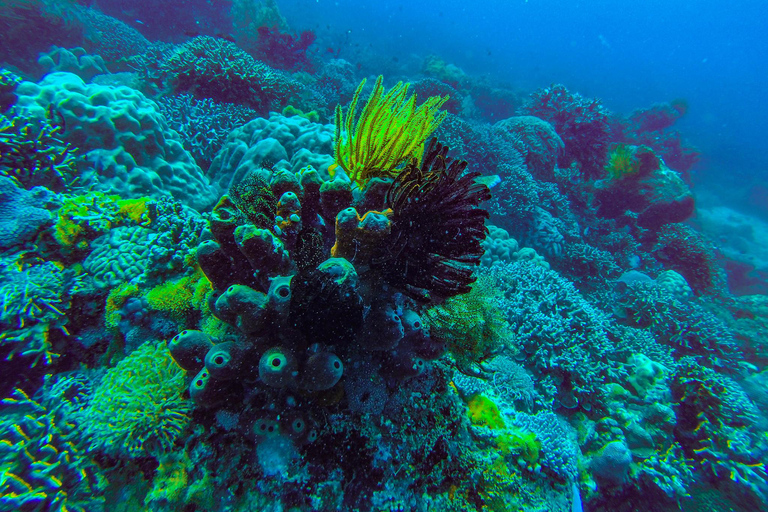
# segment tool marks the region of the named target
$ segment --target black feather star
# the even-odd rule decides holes
[[[491,198],[490,188],[474,180],[481,174],[477,172],[463,173],[468,165],[466,161],[450,159],[447,155],[449,149],[433,138],[426,151],[420,167],[413,161],[396,177],[387,193],[386,204],[391,210],[392,227],[390,236],[386,239],[371,261],[371,269],[380,272],[386,282],[401,289],[417,300],[428,301],[434,298],[445,298],[468,292],[475,279],[472,267],[477,266],[484,251],[480,244],[488,232],[484,222],[489,212],[479,207],[480,203]]]

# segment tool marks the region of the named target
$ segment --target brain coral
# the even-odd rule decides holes
[[[100,288],[112,287],[140,276],[148,269],[151,261],[151,252],[150,248],[156,241],[158,235],[148,229],[138,226],[132,227],[118,227],[93,241],[91,245],[92,251],[83,264],[85,269],[94,279],[94,284]]]
[[[86,84],[76,75],[69,73],[51,73],[38,83],[23,82],[17,89],[18,100],[13,112],[43,121],[51,108],[62,118],[65,129],[61,138],[79,148],[84,157],[79,163],[81,172],[85,173],[92,166],[96,171],[91,175],[96,190],[119,194],[123,198],[142,196],[157,198],[170,195],[197,209],[205,209],[215,202],[216,197],[207,180],[188,152],[184,149],[179,135],[168,127],[156,104],[137,91],[130,88]]]
[[[208,172],[208,176],[213,184],[217,186],[222,193],[226,192],[232,183],[238,183],[249,171],[263,165],[276,164],[278,168],[286,168],[295,173],[300,169],[310,165],[325,175],[327,169],[333,162],[333,139],[335,131],[334,125],[325,125],[311,122],[299,116],[286,117],[273,112],[268,119],[258,118],[235,130],[230,133],[223,147],[212,163]]]

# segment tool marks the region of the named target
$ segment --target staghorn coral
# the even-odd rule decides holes
[[[62,129],[51,120],[39,124],[24,116],[14,116],[9,119],[2,115],[0,119],[0,175],[9,177],[20,186],[27,189],[37,186],[45,186],[54,190],[66,190],[71,188],[77,183],[79,176],[75,165],[74,148],[62,141],[58,134]]]
[[[716,260],[715,246],[707,237],[689,226],[680,224],[666,224],[661,228],[658,240],[654,248],[654,253],[657,258],[682,275],[691,287],[696,295],[721,295],[725,293],[726,283],[724,272]]]
[[[513,333],[511,342],[518,347],[528,362],[527,366],[536,376],[537,388],[541,395],[567,409],[577,408],[583,401],[587,410],[600,404],[601,398],[596,391],[601,382],[617,372],[617,363],[607,357],[616,350],[607,335],[607,316],[584,299],[573,284],[554,272],[530,262],[520,261],[511,264],[501,264],[488,268],[480,267],[477,273],[493,277],[504,294],[501,307]]]
[[[624,293],[617,298],[615,314],[623,324],[638,328],[648,329],[659,342],[672,348],[678,358],[687,355],[697,355],[709,361],[710,364],[720,368],[725,368],[737,362],[740,356],[736,340],[724,322],[708,309],[705,303],[698,301],[685,299],[681,300],[675,288],[669,288],[651,283],[638,282],[629,285]]]
[[[263,25],[257,28],[258,36],[253,53],[255,57],[276,68],[288,71],[299,71],[314,72],[314,66],[308,57],[308,49],[314,43],[316,36],[312,30],[304,30],[297,36],[286,32],[282,32],[279,27]]]
[[[89,457],[77,441],[77,427],[68,420],[69,413],[80,406],[79,402],[87,392],[87,380],[73,377],[53,379],[47,378],[40,398],[32,398],[18,388],[12,396],[1,401],[5,408],[0,424],[0,502],[5,510],[42,511],[55,510],[64,511],[103,511],[104,499],[103,495],[107,482],[96,463]]]
[[[257,117],[256,111],[246,107],[230,103],[219,103],[208,98],[202,99],[197,99],[190,94],[181,94],[174,96],[165,96],[157,100],[161,111],[168,121],[170,127],[178,132],[182,137],[185,147],[203,169],[207,169],[232,130]]]
[[[158,456],[169,451],[189,422],[190,403],[184,396],[185,385],[184,372],[174,361],[164,342],[148,342],[140,347],[107,372],[99,384],[93,391],[92,397],[87,406],[71,415],[81,427],[89,445],[89,451],[99,451],[118,457]]]
[[[399,167],[414,160],[421,162],[425,141],[438,127],[447,113],[438,113],[441,106],[447,101],[449,97],[433,96],[417,107],[415,94],[407,97],[409,84],[400,82],[385,93],[383,85],[383,77],[379,76],[360,116],[355,124],[357,103],[366,81],[360,83],[344,118],[341,106],[336,107],[335,164],[329,169],[330,173],[337,167],[343,169],[352,181],[363,187],[372,177],[393,177],[399,174]]]
[[[464,161],[454,160],[447,156],[449,148],[432,139],[420,168],[413,161],[398,175],[387,193],[386,202],[391,211],[392,231],[371,261],[372,268],[380,273],[387,282],[404,289],[412,296],[428,300],[431,296],[446,297],[468,292],[473,281],[472,267],[479,265],[483,252],[481,244],[487,232],[484,222],[488,215],[486,210],[479,208],[479,204],[491,198],[489,187],[475,182],[478,172],[462,174],[468,163]]]
[[[54,353],[50,338],[50,330],[57,330],[68,336],[66,311],[69,307],[72,296],[79,289],[80,279],[74,271],[63,269],[61,265],[53,262],[40,262],[26,258],[23,252],[3,259],[1,264],[2,285],[0,285],[0,321],[3,331],[0,335],[0,344],[12,344],[9,359],[15,355],[33,358],[30,366],[34,366],[42,359],[47,364],[59,355]]]
[[[698,364],[691,358],[686,358],[680,362],[670,387],[673,398],[676,402],[676,420],[675,439],[682,447],[684,452],[705,474],[721,479],[730,479],[757,498],[764,506],[768,501],[768,487],[765,481],[764,459],[767,449],[763,435],[756,430],[756,423],[760,413],[738,384],[729,378]]]

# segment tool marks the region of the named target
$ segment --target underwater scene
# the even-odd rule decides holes
[[[525,0],[374,2],[310,0],[0,0],[0,512],[331,512],[768,512],[768,103],[765,99],[768,3],[752,0],[730,2]]]

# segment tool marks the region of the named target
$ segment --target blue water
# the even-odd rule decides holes
[[[436,53],[470,73],[488,74],[527,90],[559,82],[586,95],[601,98],[610,109],[622,113],[656,103],[685,97],[691,110],[680,126],[686,136],[704,151],[705,159],[699,170],[702,179],[717,186],[730,185],[723,173],[755,182],[768,180],[768,102],[765,97],[765,78],[768,74],[768,37],[765,30],[768,6],[762,1],[709,1],[656,0],[637,2],[603,0],[587,1],[529,0],[466,2],[442,1],[369,3],[321,0],[286,3],[281,10],[296,28],[312,28],[331,39],[348,32],[355,43],[370,44],[384,56]]]

